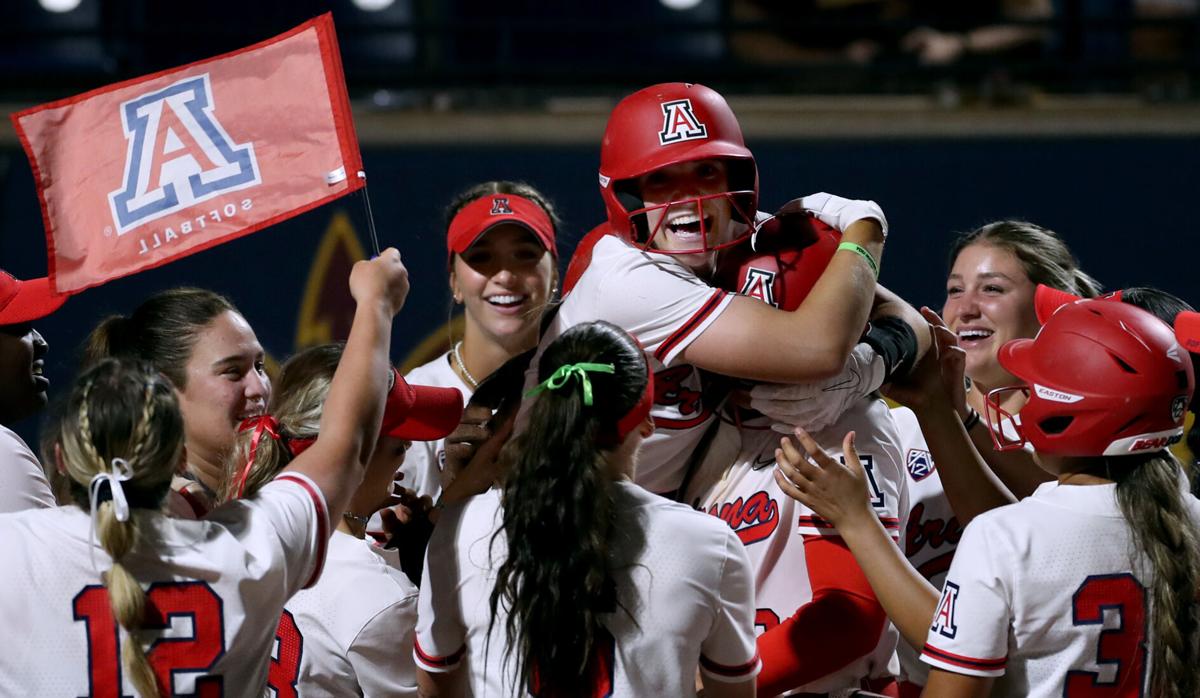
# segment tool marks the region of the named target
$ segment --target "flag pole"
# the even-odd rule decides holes
[[[365,172],[360,170],[356,175],[363,181],[362,196],[370,240],[373,247],[373,256],[378,256],[381,252],[374,221]]]

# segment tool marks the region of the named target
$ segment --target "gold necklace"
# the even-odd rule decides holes
[[[452,355],[460,372],[472,389],[478,388],[478,382],[469,371],[465,365],[461,355],[461,349],[462,341],[458,341],[454,346],[452,351]]]

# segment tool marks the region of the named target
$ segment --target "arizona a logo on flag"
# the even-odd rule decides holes
[[[224,130],[215,115],[208,73],[180,81],[164,89],[140,96],[121,105],[121,117],[128,144],[123,188],[109,194],[114,223],[119,236],[136,226],[222,194],[261,183],[252,144],[234,144]]]
[[[311,209],[360,188],[361,159],[356,142],[331,17],[327,14],[260,44],[183,67],[113,85],[16,114],[12,117],[34,171],[46,229],[51,279],[59,292],[75,292],[212,247]]]

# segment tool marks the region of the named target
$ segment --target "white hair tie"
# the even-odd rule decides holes
[[[130,517],[130,509],[121,483],[132,479],[133,473],[128,461],[122,458],[112,458],[110,462],[111,471],[99,472],[92,477],[89,486],[89,498],[91,525],[90,539],[93,544],[90,550],[93,568],[95,568],[94,555],[94,550],[98,542],[96,536],[96,526],[98,507],[101,502],[100,495],[101,484],[108,482],[115,518],[120,522],[127,522]]]

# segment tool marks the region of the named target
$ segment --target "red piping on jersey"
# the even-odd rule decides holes
[[[715,290],[706,302],[678,329],[663,342],[655,352],[655,358],[665,365],[665,359],[671,352],[681,342],[717,308],[727,295],[725,291]]]
[[[727,677],[739,677],[748,675],[754,672],[758,666],[760,659],[757,651],[749,662],[739,665],[724,665],[716,662],[702,655],[700,657],[700,664],[708,671],[714,674]]]
[[[439,668],[448,668],[458,664],[464,654],[466,649],[466,645],[461,646],[457,651],[447,656],[443,657],[428,654],[420,646],[419,639],[414,636],[414,649],[421,661],[429,666]]]
[[[985,671],[995,671],[1004,669],[1007,662],[1007,656],[991,659],[981,659],[955,654],[935,647],[927,643],[923,647],[922,653],[938,660],[964,668]]]
[[[835,526],[827,520],[818,516],[798,516],[798,528],[808,527],[825,530],[836,530]],[[884,528],[889,531],[899,531],[899,520],[894,517],[878,517]]]
[[[312,574],[308,582],[301,588],[306,589],[314,585],[320,577],[325,562],[328,542],[330,537],[329,518],[322,493],[316,490],[313,484],[305,478],[286,472],[277,477],[276,480],[285,480],[294,482],[302,486],[312,499],[317,515],[317,535],[318,539],[317,556]]]

